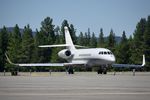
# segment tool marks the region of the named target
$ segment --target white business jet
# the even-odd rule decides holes
[[[58,56],[62,58],[67,60],[69,62],[67,63],[32,63],[16,64],[11,62],[7,55],[6,56],[9,63],[14,65],[21,66],[77,66],[82,65],[90,67],[94,66],[98,66],[101,68],[98,70],[98,74],[102,73],[106,74],[107,72],[107,65],[112,65],[112,67],[141,67],[145,65],[145,57],[143,54],[143,61],[142,65],[138,65],[120,64],[114,64],[115,60],[115,56],[114,55],[109,49],[103,48],[96,48],[78,49],[74,48],[77,47],[82,47],[84,46],[74,45],[73,43],[69,32],[68,27],[64,27],[65,31],[65,38],[66,44],[52,45],[43,45],[38,47],[65,47],[67,48],[60,51],[59,50]],[[68,73],[71,74],[73,74],[74,73],[72,67],[69,67]]]

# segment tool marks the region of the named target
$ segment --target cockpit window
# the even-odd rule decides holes
[[[107,52],[104,52],[104,54],[107,54]]]
[[[106,54],[110,55],[114,54],[112,52],[108,51],[100,51],[99,54],[105,54],[106,56]]]
[[[99,54],[103,54],[103,52],[99,52]]]

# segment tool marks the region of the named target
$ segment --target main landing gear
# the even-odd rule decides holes
[[[105,67],[101,68],[103,67],[100,67],[97,72],[99,74],[107,74],[107,68]]]
[[[68,67],[68,71],[67,69],[68,73],[69,74],[74,74],[74,72],[73,67]]]

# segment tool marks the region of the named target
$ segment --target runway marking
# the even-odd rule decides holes
[[[47,87],[0,87],[0,90],[14,90],[12,89],[17,90],[23,90],[21,89],[26,90],[46,90],[44,89],[49,90],[132,90],[136,89],[137,90],[142,90],[140,89],[144,90],[145,90],[145,89],[150,91],[150,88],[149,87],[139,88],[138,87],[134,88],[128,88],[130,87],[126,88],[116,88],[118,87],[114,88],[101,88],[97,87],[93,88],[85,88],[87,87],[83,88],[70,88],[72,87],[61,88],[57,87],[59,88],[55,88],[51,87],[53,88]]]
[[[2,95],[5,96],[81,96],[86,95],[84,96],[98,95],[149,95],[150,97],[150,92],[144,92],[140,93],[136,92],[124,93],[126,92],[122,93],[115,93],[109,92],[111,93],[51,93],[53,94],[47,93],[41,93],[43,94],[39,93],[11,93],[5,94],[7,93],[3,94],[5,93],[1,94],[0,93],[1,97]]]

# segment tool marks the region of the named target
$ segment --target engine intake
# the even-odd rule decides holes
[[[72,55],[71,54],[71,52],[72,51],[69,50],[65,51],[65,55],[68,56]]]
[[[58,54],[59,57],[66,59],[70,58],[72,55],[71,51],[67,49],[63,49],[65,50],[61,50]]]

